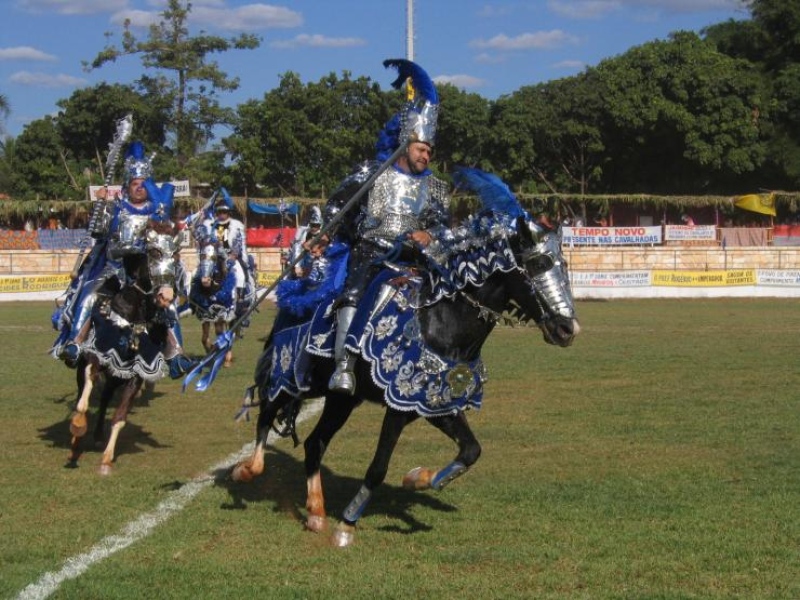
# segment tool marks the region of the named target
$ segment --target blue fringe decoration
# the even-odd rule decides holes
[[[349,254],[349,247],[343,243],[335,242],[327,248],[324,257],[328,262],[324,277],[319,281],[307,277],[298,279],[283,279],[276,288],[277,302],[278,307],[298,317],[310,317],[317,308],[323,303],[331,300],[339,294],[343,288],[347,272],[347,265]]]

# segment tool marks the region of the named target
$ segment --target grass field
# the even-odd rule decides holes
[[[800,598],[800,370],[800,301],[767,299],[582,302],[577,306],[584,331],[571,349],[546,346],[534,329],[502,328],[493,334],[483,352],[490,376],[482,410],[469,416],[484,453],[475,468],[442,492],[407,493],[398,486],[403,473],[415,466],[441,467],[454,457],[455,447],[425,422],[407,429],[394,456],[386,485],[377,492],[359,526],[354,547],[340,550],[303,529],[305,487],[301,449],[282,439],[268,453],[267,473],[250,485],[232,484],[221,474],[149,535],[57,586],[51,598],[371,598],[660,598]],[[63,469],[69,446],[68,418],[74,395],[74,372],[45,355],[54,335],[49,326],[50,303],[0,304],[0,331],[4,340],[0,420],[4,450],[0,470],[0,598],[14,598],[48,572],[60,572],[68,558],[83,554],[110,536],[127,536],[125,526],[172,498],[212,467],[253,440],[253,424],[232,421],[273,313],[265,309],[235,348],[236,360],[207,393],[180,393],[180,383],[167,380],[139,402],[122,434],[113,475],[98,475],[99,451],[85,453],[77,470]],[[323,475],[329,512],[336,518],[357,490],[377,439],[382,412],[377,406],[361,407],[329,449]],[[185,335],[190,352],[200,353],[198,325],[187,319]],[[301,435],[311,430],[313,417],[300,425]]]

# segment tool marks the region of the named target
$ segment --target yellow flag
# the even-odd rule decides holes
[[[773,192],[769,194],[752,194],[735,197],[734,202],[735,206],[743,209],[762,214],[776,216],[775,201]]]

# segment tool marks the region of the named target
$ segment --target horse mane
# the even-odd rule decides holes
[[[451,236],[430,251],[426,249],[423,253],[427,259],[431,292],[426,304],[432,304],[446,297],[450,298],[468,286],[482,287],[491,276],[498,272],[508,273],[519,268],[510,240],[517,234],[513,221],[507,213],[491,210],[487,210],[464,221],[461,226],[454,228]]]

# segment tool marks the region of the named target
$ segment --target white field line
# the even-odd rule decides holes
[[[202,491],[213,484],[215,471],[231,467],[236,463],[252,454],[255,442],[251,442],[212,467],[206,472],[173,492],[153,510],[126,524],[118,534],[109,536],[103,539],[86,552],[67,559],[59,571],[45,573],[35,582],[23,589],[17,597],[18,600],[42,600],[55,592],[63,582],[79,577],[93,565],[139,541],[147,536],[157,527],[179,512]],[[298,418],[298,422],[305,421],[322,411],[323,402],[320,398],[305,406]],[[270,432],[268,443],[273,442],[275,437],[274,432]]]

